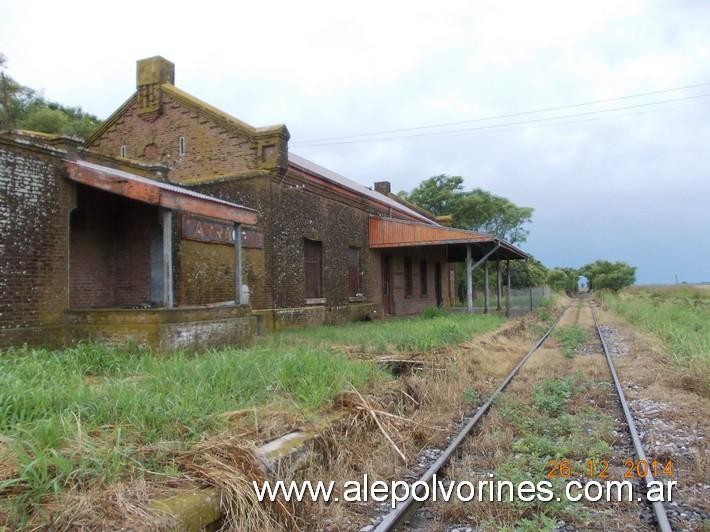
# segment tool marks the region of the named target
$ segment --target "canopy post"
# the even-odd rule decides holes
[[[172,241],[172,210],[161,207],[162,220],[163,238],[163,306],[170,309],[174,306],[173,287]]]
[[[500,258],[496,258],[496,269],[497,283],[496,281],[497,303],[496,310],[499,311],[501,310],[502,288],[501,264]]]
[[[484,264],[484,314],[489,314],[489,269],[488,260]]]
[[[240,305],[242,302],[242,261],[241,226],[238,222],[233,224],[234,245],[235,275],[235,305]]]
[[[506,260],[506,275],[507,279],[506,288],[506,314],[505,312],[506,317],[510,317],[511,283],[511,279],[510,260]]]
[[[533,307],[533,289],[531,272],[530,267],[530,263],[527,258],[526,261],[526,267],[527,277],[529,288],[529,302],[530,310],[532,313]]]
[[[469,313],[473,312],[473,281],[472,277],[473,271],[471,251],[471,245],[467,243],[466,248],[466,282],[467,304],[467,310]]]

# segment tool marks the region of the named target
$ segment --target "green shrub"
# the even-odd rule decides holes
[[[555,332],[555,337],[560,341],[565,356],[569,357],[573,357],[577,348],[589,341],[590,336],[587,330],[576,324],[572,325],[566,326],[559,326]]]

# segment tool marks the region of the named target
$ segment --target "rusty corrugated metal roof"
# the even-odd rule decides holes
[[[139,201],[214,218],[252,225],[256,224],[256,210],[196,192],[185,188],[120,170],[82,160],[64,160],[68,178],[77,182]]]
[[[389,218],[370,216],[369,221],[369,247],[376,249],[438,245],[461,244],[486,244],[495,245],[500,244],[502,250],[509,258],[527,258],[527,254],[515,246],[498,238],[494,235],[461,229],[438,226]]]
[[[481,242],[496,241],[496,236],[460,229],[430,225],[387,218],[373,217],[369,218],[369,244],[371,248],[394,247],[403,247],[435,244]]]

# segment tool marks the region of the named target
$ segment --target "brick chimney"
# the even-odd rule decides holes
[[[380,181],[374,183],[374,190],[384,195],[387,195],[391,193],[391,183],[388,181]]]
[[[148,114],[152,113],[159,114],[161,111],[161,93],[160,86],[164,83],[174,84],[174,72],[175,68],[173,63],[159,56],[155,56],[149,58],[138,60],[136,72],[139,114]]]

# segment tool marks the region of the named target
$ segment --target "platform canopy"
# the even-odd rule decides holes
[[[448,262],[461,262],[466,260],[467,248],[470,248],[473,260],[477,260],[493,252],[492,258],[511,260],[527,259],[528,255],[517,247],[493,235],[467,230],[390,218],[371,216],[369,220],[369,247],[373,249],[384,249],[429,246],[446,246]]]
[[[257,221],[257,215],[255,210],[164,182],[131,173],[82,160],[66,160],[64,163],[68,178],[76,182],[141,202],[159,206],[167,209],[186,212],[241,224],[254,225]]]

